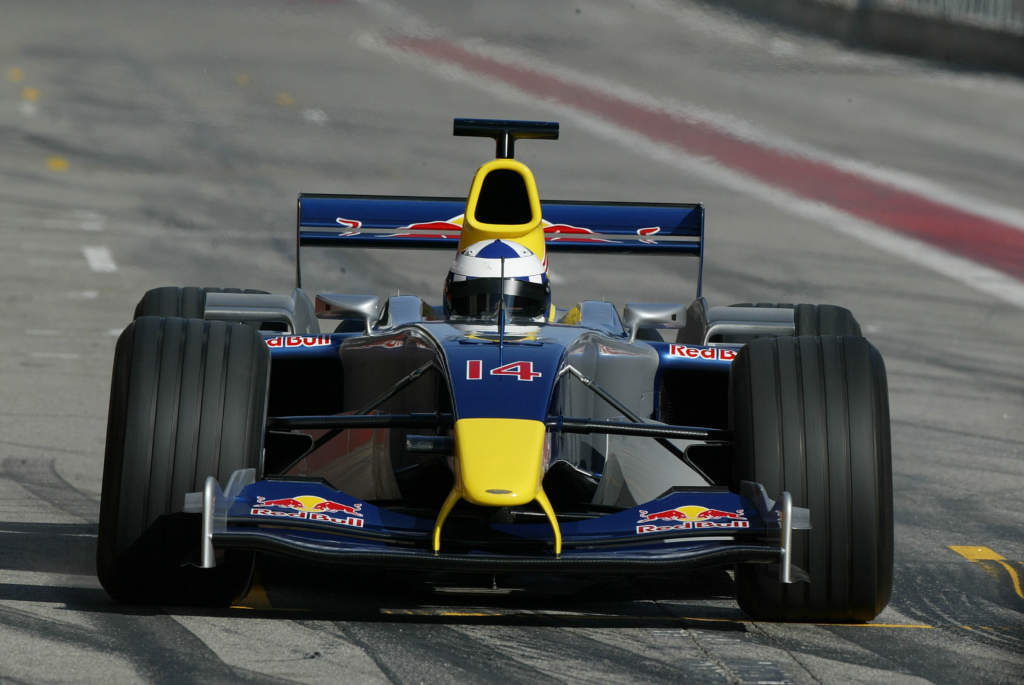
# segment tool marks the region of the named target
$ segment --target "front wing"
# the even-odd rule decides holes
[[[223,492],[214,477],[207,480],[203,492],[186,495],[185,511],[202,514],[202,566],[216,565],[216,549],[236,548],[294,556],[322,562],[392,568],[462,572],[625,573],[661,572],[742,562],[778,564],[780,581],[789,582],[804,575],[789,563],[792,530],[810,528],[809,511],[791,505],[789,493],[782,493],[777,503],[769,499],[760,484],[744,482],[741,495],[724,490],[676,489],[651,502],[601,516],[560,522],[562,553],[556,556],[551,543],[552,531],[547,523],[490,523],[480,528],[447,528],[440,554],[431,551],[432,519],[394,511],[359,500],[320,481],[276,479],[255,481],[253,468],[235,472]]]

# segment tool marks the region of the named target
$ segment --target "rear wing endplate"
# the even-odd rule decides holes
[[[420,249],[444,249],[453,251],[457,248],[466,201],[460,198],[354,195],[299,194],[297,217],[297,287],[301,287],[300,251],[303,246]],[[634,254],[684,254],[698,257],[698,297],[700,290],[703,255],[704,208],[701,204],[597,203],[566,201],[542,201],[541,208],[545,223],[546,249],[555,252]]]

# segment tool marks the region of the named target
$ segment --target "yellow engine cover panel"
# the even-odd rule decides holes
[[[545,424],[539,421],[518,419],[474,418],[457,420],[455,424],[456,488],[468,502],[486,506],[510,506],[529,503],[535,499],[540,491],[544,454]]]

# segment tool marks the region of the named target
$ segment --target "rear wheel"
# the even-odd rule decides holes
[[[224,322],[177,318],[141,317],[127,327],[117,342],[112,381],[97,544],[97,575],[110,596],[122,601],[151,603],[226,604],[246,588],[252,568],[252,554],[229,554],[213,569],[201,569],[190,563],[198,560],[200,537],[199,515],[182,513],[184,494],[202,490],[206,478],[213,475],[223,485],[234,470],[259,467],[263,438],[268,385],[269,351],[258,332],[252,327]]]
[[[729,306],[740,307],[773,308],[794,309],[795,336],[817,336],[824,335],[855,336],[860,337],[862,334],[861,327],[849,309],[834,305],[829,305],[769,303],[737,303]]]
[[[792,563],[808,572],[810,583],[780,584],[777,571],[766,566],[739,565],[736,580],[739,606],[752,617],[777,620],[868,621],[884,608],[891,593],[893,570],[893,529],[890,440],[886,376],[882,358],[874,347],[861,337],[809,336],[754,339],[739,352],[731,369],[730,408],[735,444],[733,486],[743,479],[762,483],[772,498],[789,490],[795,506],[810,508],[812,531],[794,531]]]
[[[165,286],[151,289],[147,291],[137,304],[134,314],[135,319],[145,316],[156,316],[204,319],[206,294],[210,292],[225,293],[266,294],[266,291],[234,288],[188,287]]]

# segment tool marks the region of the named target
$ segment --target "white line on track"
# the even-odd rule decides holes
[[[117,272],[117,266],[109,249],[105,246],[83,246],[82,252],[88,264],[89,268],[95,272],[106,273]]]
[[[689,155],[682,149],[669,146],[570,105],[543,101],[543,105],[565,119],[570,119],[597,135],[689,174],[699,175],[723,186],[756,198],[783,211],[812,221],[834,231],[852,237],[1017,307],[1024,308],[1024,283],[998,271],[871,223],[819,202],[811,201],[704,158]],[[502,61],[515,63],[605,92],[621,99],[679,113],[705,122],[719,116],[703,109],[658,101],[648,94],[602,79],[546,64],[536,58],[505,47],[497,48],[477,42],[459,44],[465,49]],[[1024,230],[1024,213],[1009,207],[997,207],[903,172],[883,169],[854,160],[846,160],[818,151],[817,159],[938,201],[936,195],[945,193],[943,203],[980,208],[977,213]],[[519,104],[539,104],[536,96],[494,79],[486,79],[450,63],[407,52],[374,35],[364,34],[359,37],[359,45],[449,80],[469,84],[502,99]],[[732,134],[783,149],[816,153],[810,147],[773,137],[765,137],[747,123],[732,117],[728,124],[715,123]]]

